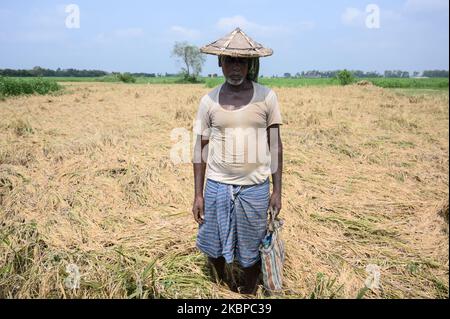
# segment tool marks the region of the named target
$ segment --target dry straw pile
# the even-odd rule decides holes
[[[173,165],[169,159],[171,129],[178,127],[190,128],[200,97],[209,90],[199,85],[69,84],[64,95],[10,98],[0,103],[0,298],[114,298],[241,297],[210,280],[204,257],[195,248],[196,225],[190,213],[193,196],[192,165]],[[448,203],[448,93],[408,96],[370,86],[353,85],[346,87],[277,88],[285,124],[282,129],[285,151],[284,191],[283,196],[287,258],[284,296],[291,298],[436,298],[448,298],[448,209],[440,214],[442,203]],[[379,288],[363,289],[367,276],[366,267],[371,264],[380,267]],[[69,269],[78,269],[78,285],[68,286]]]

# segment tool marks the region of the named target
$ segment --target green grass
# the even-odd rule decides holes
[[[56,81],[46,78],[26,78],[20,79],[18,78],[0,77],[0,97],[6,97],[23,95],[38,94],[43,95],[58,91],[62,88]]]
[[[384,78],[373,78],[369,79],[374,85],[385,88],[396,88],[419,89],[449,89],[449,78],[436,78],[416,79],[412,79],[404,78],[406,79]]]
[[[366,79],[356,79],[356,81],[365,80],[372,82],[374,85],[385,88],[405,89],[426,90],[448,90],[449,86],[449,78],[435,78],[417,79],[407,78],[403,79],[391,78],[368,78]],[[295,87],[322,86],[339,85],[339,81],[335,78],[260,78],[258,83],[271,87]],[[44,78],[60,82],[121,82],[116,76],[109,75],[102,77],[60,77]],[[181,76],[175,77],[136,77],[136,84],[181,84],[186,83]],[[212,88],[224,82],[224,77],[211,78],[205,77],[199,77],[199,83],[205,85],[210,88]],[[20,78],[23,79],[34,79],[32,78]]]
[[[63,82],[61,83],[68,82],[121,82],[117,77],[112,75],[107,75],[109,76],[95,77],[43,77],[43,79],[46,79],[51,80],[57,82]],[[29,80],[36,79],[33,77],[10,77],[10,79],[21,80]]]
[[[400,95],[404,95],[413,97],[416,96],[421,96],[425,95],[438,96],[447,95],[449,94],[448,89],[449,88],[443,89],[437,89],[417,88],[391,88],[392,91]]]
[[[411,79],[379,78],[369,78],[367,79],[356,79],[356,81],[367,80],[380,87],[386,88],[413,89],[418,90],[422,89],[433,90],[448,90],[449,84],[448,78]],[[296,87],[319,86],[323,86],[340,85],[339,80],[332,78],[260,78],[258,83],[271,87]],[[180,82],[181,78],[175,77],[164,77],[160,78],[137,78],[137,83],[164,84],[174,84]],[[208,87],[212,88],[224,82],[224,77],[210,78],[204,77],[199,79]]]
[[[45,79],[50,79],[59,82],[63,83],[68,82],[117,82],[117,83],[121,82],[116,76],[108,75],[109,76],[97,77],[48,77]],[[147,77],[135,77],[137,84],[174,84],[179,82],[183,77],[153,77],[155,78]],[[14,77],[14,79],[33,79],[31,78],[22,78]]]
[[[419,89],[436,90],[448,90],[449,86],[449,82],[448,78],[409,79],[381,78],[368,78],[366,79],[356,79],[356,81],[365,80],[372,82],[374,85],[385,88]],[[258,83],[271,87],[296,87],[321,86],[340,85],[339,79],[333,78],[260,78]],[[173,78],[138,78],[137,83],[177,83],[181,78],[171,77]],[[210,78],[204,77],[199,79],[204,82],[207,87],[212,88],[224,82],[224,77]]]
[[[316,274],[316,282],[314,290],[309,297],[311,299],[331,299],[338,298],[343,285],[338,286],[336,283],[337,279],[335,278],[329,278],[324,274],[320,272]]]
[[[260,78],[258,82],[263,85],[271,87],[293,87],[316,86],[320,86],[339,85],[339,80],[332,78],[317,78],[319,79],[311,78]],[[216,78],[205,78],[205,82],[206,86],[211,88],[216,86],[224,82],[224,77],[218,77]]]

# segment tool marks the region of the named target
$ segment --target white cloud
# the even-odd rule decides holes
[[[8,21],[8,24],[12,24],[16,26],[15,28],[4,31],[0,36],[0,40],[10,43],[30,43],[35,44],[46,43],[59,43],[67,39],[66,29],[64,28],[65,16],[59,11],[53,9],[43,9],[31,8],[30,11],[20,13],[5,9],[0,9],[0,21],[4,22]]]
[[[445,10],[447,13],[449,9],[449,1],[447,0],[407,0],[404,6],[406,10],[416,12],[432,12]]]
[[[365,17],[365,13],[359,9],[357,8],[352,7],[348,7],[341,16],[341,20],[344,25],[351,26],[362,26],[364,25]]]
[[[142,37],[144,34],[144,32],[142,28],[127,28],[125,29],[120,29],[115,31],[115,35],[118,37],[125,38],[135,38]]]
[[[243,28],[241,29],[246,29],[257,26],[255,25],[257,24],[252,23],[245,19],[245,17],[241,16],[236,16],[232,17],[226,17],[222,18],[217,22],[217,26],[221,29],[232,29],[238,27]]]
[[[130,28],[118,29],[112,32],[108,32],[108,33],[103,32],[99,33],[95,36],[94,41],[98,43],[103,44],[113,43],[115,40],[120,39],[134,39],[143,37],[145,34],[144,30],[141,28],[136,28],[138,27],[134,28]]]
[[[30,21],[31,25],[32,24],[33,28],[40,28],[55,29],[59,28],[64,27],[65,19],[66,17],[58,15],[35,15]]]
[[[109,41],[109,37],[104,33],[100,33],[96,35],[94,40],[96,41],[94,42],[102,43],[102,44],[107,42]]]
[[[31,30],[27,31],[22,31],[4,32],[0,33],[0,41],[4,42],[13,43],[31,43],[35,44],[48,43],[55,43],[60,42],[66,40],[66,35],[63,31],[55,30]]]
[[[185,38],[191,39],[198,38],[200,34],[200,32],[196,30],[192,29],[190,29],[176,25],[170,27],[170,31],[180,37]]]
[[[276,34],[285,33],[290,31],[290,29],[284,26],[275,26],[263,25],[252,22],[248,20],[242,16],[239,15],[231,17],[224,17],[219,20],[216,25],[219,29],[230,32],[237,27],[239,27],[245,31],[251,33],[261,35],[271,35]]]
[[[295,27],[298,28],[300,30],[311,30],[315,28],[316,27],[316,23],[312,21],[302,21]]]
[[[385,10],[381,9],[380,15],[382,20],[385,21],[399,21],[403,19],[405,19],[404,18],[403,14],[390,10]]]

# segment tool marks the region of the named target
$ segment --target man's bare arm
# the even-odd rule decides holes
[[[209,139],[204,139],[201,135],[197,135],[196,143],[195,143],[193,160],[194,178],[194,183],[195,193],[193,206],[192,211],[195,219],[197,223],[201,224],[203,223],[204,209],[204,203],[203,192],[205,175],[207,159],[208,155],[208,150],[207,146],[209,142]]]
[[[281,139],[280,130],[280,125],[276,124],[269,127],[267,132],[268,136],[268,140],[271,157],[272,180],[273,186],[272,194],[270,200],[269,205],[273,210],[276,217],[278,215],[282,207],[281,201],[282,185],[283,154],[283,147]]]

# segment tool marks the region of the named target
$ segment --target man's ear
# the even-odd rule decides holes
[[[218,60],[218,66],[221,67],[222,67],[221,57],[219,55]]]

